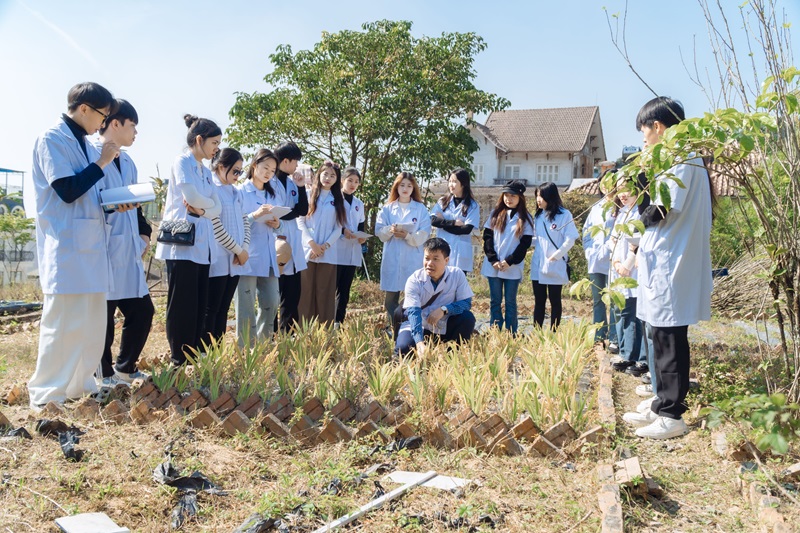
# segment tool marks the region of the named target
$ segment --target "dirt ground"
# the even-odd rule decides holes
[[[67,462],[57,442],[34,433],[35,418],[24,404],[0,407],[14,427],[25,426],[34,438],[0,440],[0,531],[58,531],[53,520],[70,513],[104,512],[120,525],[138,532],[169,532],[170,516],[178,498],[175,489],[154,482],[152,472],[170,449],[175,467],[182,473],[203,472],[228,495],[198,494],[198,516],[183,527],[184,531],[232,531],[256,511],[275,517],[287,516],[295,531],[311,531],[371,500],[378,480],[387,492],[397,486],[377,475],[359,482],[358,475],[375,464],[388,463],[397,470],[436,472],[475,480],[479,483],[456,493],[421,488],[356,522],[351,531],[599,531],[601,518],[597,497],[596,465],[600,462],[612,462],[629,453],[639,457],[644,468],[666,490],[663,498],[646,500],[622,493],[626,531],[759,531],[758,515],[741,496],[735,484],[738,464],[717,455],[712,449],[710,431],[701,427],[701,421],[691,415],[692,431],[686,437],[663,442],[645,442],[637,439],[621,420],[622,413],[639,403],[633,391],[638,379],[616,373],[613,389],[618,416],[616,434],[607,443],[587,448],[564,461],[523,456],[499,457],[469,449],[446,451],[424,444],[421,449],[396,452],[375,451],[376,442],[365,441],[300,448],[253,434],[225,437],[214,431],[194,430],[180,416],[143,426],[66,419],[86,431],[77,447],[86,453],[81,462]],[[27,325],[11,325],[0,337],[0,392],[27,380],[34,368],[38,331]],[[693,357],[701,359],[708,353],[717,357],[736,347],[753,345],[738,329],[717,322],[692,329]],[[163,305],[158,305],[154,328],[144,354],[164,354]],[[780,509],[789,524],[800,524],[800,511],[783,498]],[[565,315],[588,316],[587,302],[565,301]],[[354,306],[372,307],[380,295],[370,287]],[[767,468],[777,472],[789,459],[767,459]],[[475,306],[478,315],[487,313],[487,300],[479,294]],[[521,296],[520,314],[530,313],[531,303]],[[326,490],[337,477],[342,483],[338,491]],[[692,394],[689,400],[692,414],[700,396]],[[716,340],[712,348],[706,341],[708,335]]]

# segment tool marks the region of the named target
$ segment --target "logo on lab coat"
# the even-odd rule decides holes
[[[333,199],[330,203],[331,206],[334,206],[335,205]]]
[[[297,195],[297,191],[293,190],[291,192],[292,196],[296,196]]]
[[[551,226],[551,229],[556,230],[557,228],[557,224],[553,223]]]
[[[416,223],[417,222],[417,218],[412,218],[412,222]]]
[[[360,209],[358,205],[356,205],[355,208],[356,211],[359,211]]]

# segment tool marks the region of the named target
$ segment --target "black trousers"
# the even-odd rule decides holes
[[[289,274],[279,276],[279,289],[281,301],[280,306],[279,327],[281,331],[289,331],[299,320],[299,315],[298,308],[301,292],[301,273]]]
[[[226,331],[227,321],[227,315],[239,281],[239,276],[226,276],[209,277],[208,300],[204,321],[203,334],[200,340],[210,346],[213,339],[221,339]]]
[[[186,361],[186,356],[190,348],[199,349],[208,300],[209,274],[209,265],[201,265],[188,260],[166,260],[168,283],[166,318],[166,334],[171,352],[171,359],[174,365],[183,365]]]
[[[450,316],[447,321],[446,331],[444,335],[435,334],[426,329],[422,329],[426,340],[433,337],[442,342],[454,342],[459,343],[470,338],[474,332],[475,322],[475,318],[471,311],[466,311],[458,315]],[[410,330],[401,330],[398,336],[395,347],[395,352],[401,356],[405,355],[415,348],[416,344]]]
[[[120,372],[129,374],[137,371],[137,362],[145,345],[151,329],[154,312],[154,307],[150,295],[148,294],[140,298],[133,298],[107,301],[107,320],[105,344],[101,361],[102,379],[114,375],[115,369]],[[120,341],[119,353],[116,359],[116,364],[112,366],[112,347],[114,339],[115,328],[114,317],[116,309],[120,309],[124,318]]]
[[[546,285],[534,280],[532,285],[534,296],[534,312],[533,316],[535,324],[542,328],[544,323],[546,302],[549,294],[549,299],[551,307],[551,327],[554,331],[559,326],[562,314],[562,301],[561,299],[562,285]]]
[[[680,419],[687,408],[685,401],[686,396],[689,390],[690,352],[688,337],[688,326],[666,327],[659,327],[651,326],[653,339],[654,362],[657,397],[652,403],[651,410],[658,415],[674,419]]]
[[[353,265],[337,265],[336,293],[336,308],[335,321],[340,323],[344,321],[346,313],[346,309],[349,302],[350,292],[356,271],[357,267]]]

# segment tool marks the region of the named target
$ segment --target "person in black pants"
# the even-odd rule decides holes
[[[360,184],[360,173],[353,167],[349,167],[344,170],[342,180],[342,190],[345,201],[345,207],[347,211],[347,223],[341,238],[334,243],[334,252],[337,263],[335,328],[344,321],[352,284],[357,268],[363,263],[362,246],[366,239],[357,237],[356,232],[364,231],[365,217],[364,202],[353,195]]]

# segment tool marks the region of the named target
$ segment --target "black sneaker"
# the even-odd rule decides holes
[[[651,377],[651,373],[648,371],[640,376],[640,379],[642,383],[647,384],[651,384],[652,382]]]
[[[630,367],[637,363],[631,361],[625,360],[620,360],[611,363],[612,368],[617,371],[623,372]]]
[[[644,373],[648,372],[648,365],[642,362],[638,362],[628,367],[624,371],[625,373],[631,375],[635,377],[641,377]]]
[[[609,343],[607,350],[609,354],[619,354],[619,345],[616,343]]]

